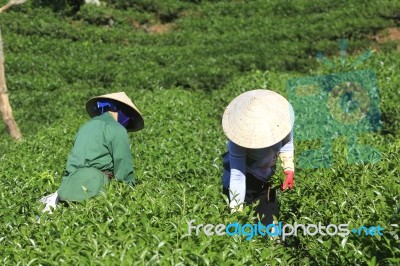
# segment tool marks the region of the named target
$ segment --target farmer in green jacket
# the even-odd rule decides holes
[[[89,100],[86,105],[86,109],[89,114],[93,118],[81,127],[75,137],[74,145],[68,157],[66,168],[66,173],[63,178],[60,188],[54,193],[39,200],[47,205],[43,211],[51,211],[50,207],[55,208],[59,200],[66,201],[81,201],[95,196],[99,194],[112,178],[125,182],[130,185],[133,185],[134,178],[131,152],[129,144],[128,132],[141,130],[144,126],[144,122],[140,112],[124,92],[119,92],[96,97]]]

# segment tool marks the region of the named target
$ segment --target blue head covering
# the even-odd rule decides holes
[[[129,121],[131,118],[125,115],[116,104],[110,101],[104,100],[100,101],[97,101],[97,109],[98,109],[100,114],[104,114],[106,112],[110,111],[114,112],[118,112],[118,121],[122,126],[126,127],[129,122]]]

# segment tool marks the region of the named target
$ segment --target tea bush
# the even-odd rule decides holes
[[[400,6],[397,2],[387,1],[372,4],[366,1],[351,2],[335,1],[288,1],[282,2],[254,1],[205,1],[200,4],[191,2],[169,0],[171,1],[110,1],[108,6],[83,6],[73,15],[68,16],[55,13],[44,5],[27,4],[19,6],[2,15],[0,21],[4,31],[5,49],[22,56],[18,63],[25,64],[20,60],[28,60],[32,54],[50,56],[54,62],[53,71],[59,74],[55,78],[64,72],[66,57],[77,64],[82,58],[93,61],[92,70],[86,70],[83,74],[94,71],[93,75],[84,77],[89,83],[98,83],[96,70],[102,71],[101,67],[109,67],[113,72],[106,71],[114,77],[105,77],[106,85],[115,86],[133,85],[137,88],[150,89],[159,86],[167,88],[180,87],[209,90],[220,88],[229,82],[234,76],[254,70],[297,71],[305,72],[316,66],[314,58],[317,51],[323,51],[328,55],[338,54],[337,41],[340,37],[350,39],[352,43],[348,50],[352,52],[366,49],[373,44],[372,36],[382,29],[398,25],[397,15],[400,10]],[[165,34],[153,33],[151,26],[167,27]],[[19,67],[11,60],[5,62],[11,71],[18,71]],[[79,73],[68,75],[70,79],[82,78]],[[390,52],[396,48],[385,46]],[[126,65],[117,61],[128,61]],[[36,67],[42,67],[36,63]]]
[[[0,210],[0,249],[2,265],[42,265],[61,264],[116,265],[173,264],[196,265],[344,265],[395,265],[400,263],[399,218],[400,211],[399,148],[399,130],[400,116],[398,106],[400,80],[395,73],[400,64],[398,52],[394,49],[378,52],[356,68],[373,70],[377,75],[382,123],[381,131],[360,134],[359,142],[380,149],[381,160],[374,164],[348,164],[346,139],[341,135],[333,140],[333,168],[306,169],[296,168],[296,190],[279,194],[281,209],[280,220],[286,223],[348,223],[350,227],[378,225],[384,228],[384,236],[294,236],[278,243],[268,238],[256,237],[248,241],[243,237],[212,236],[188,234],[188,221],[195,219],[195,224],[227,224],[232,222],[251,223],[253,214],[249,206],[244,212],[231,215],[221,191],[222,155],[225,151],[226,140],[221,127],[221,119],[225,106],[237,95],[249,89],[271,88],[286,96],[286,84],[290,78],[355,70],[350,66],[358,58],[358,51],[347,57],[343,68],[339,59],[332,56],[338,50],[336,37],[350,37],[349,51],[362,49],[371,43],[365,37],[380,28],[395,25],[397,21],[384,18],[395,15],[399,8],[397,3],[383,2],[379,5],[337,1],[326,2],[286,1],[284,5],[274,1],[175,1],[171,8],[180,14],[175,21],[177,28],[164,34],[150,34],[142,28],[132,27],[132,14],[139,15],[141,26],[161,19],[157,11],[171,6],[154,1],[140,1],[142,8],[131,1],[107,1],[112,8],[101,7],[96,15],[94,7],[83,7],[76,14],[64,15],[42,7],[23,5],[0,16],[5,51],[7,80],[15,116],[24,135],[22,142],[14,143],[0,125]],[[145,130],[130,135],[136,180],[134,188],[112,181],[105,194],[83,203],[62,204],[52,215],[40,213],[43,207],[37,201],[41,196],[53,192],[59,187],[74,136],[80,125],[87,121],[84,106],[89,97],[113,91],[125,91],[144,114]],[[313,59],[316,49],[324,50],[337,68],[329,68]],[[314,142],[295,140],[296,155],[318,144]],[[96,16],[114,20],[113,26],[97,20]],[[278,185],[284,178],[279,170],[273,181]],[[147,2],[155,6],[146,9]],[[373,19],[370,25],[365,16]]]

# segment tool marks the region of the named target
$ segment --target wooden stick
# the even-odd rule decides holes
[[[7,4],[0,8],[0,13],[4,12],[5,11],[11,7],[11,6],[21,4],[27,1],[28,0],[10,0]]]
[[[2,40],[1,29],[0,32],[0,112],[4,123],[8,132],[12,138],[16,140],[20,140],[22,136],[19,129],[17,124],[14,119],[11,106],[9,100],[8,90],[6,84],[4,65],[3,40]],[[0,8],[0,14],[12,6],[18,4],[22,4],[27,0],[10,0],[7,4]]]

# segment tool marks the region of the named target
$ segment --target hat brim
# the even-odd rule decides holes
[[[131,118],[128,123],[126,127],[127,131],[130,132],[138,131],[144,128],[144,122],[143,118],[141,114],[138,110],[127,104],[116,99],[112,98],[105,97],[99,96],[100,97],[95,97],[89,100],[86,104],[86,110],[91,117],[97,116],[101,114],[100,113],[97,107],[97,101],[102,100],[110,100],[116,102],[118,102],[118,105],[123,113],[129,117]]]

